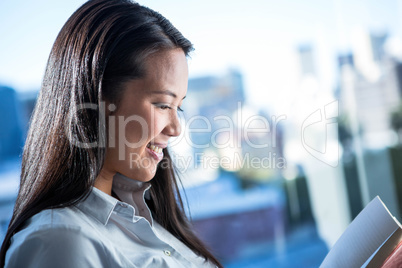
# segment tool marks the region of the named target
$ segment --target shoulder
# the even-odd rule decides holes
[[[64,226],[76,227],[80,226],[85,222],[84,218],[87,216],[74,206],[69,207],[49,209],[44,210],[37,214],[32,217],[27,222],[24,229],[33,229],[48,228]]]
[[[24,240],[30,237],[34,237],[43,233],[52,234],[52,237],[66,233],[72,234],[79,234],[89,239],[96,239],[97,234],[94,230],[94,220],[80,211],[80,210],[73,206],[64,208],[48,209],[44,210],[30,218],[24,225],[21,230],[14,235],[11,241]]]
[[[104,267],[108,266],[108,258],[103,244],[97,235],[90,229],[92,229],[85,221],[79,211],[71,207],[72,208],[52,209],[43,211],[32,217],[24,228],[12,237],[10,247],[7,252],[6,257],[6,267]]]
[[[101,223],[93,217],[84,212],[75,206],[69,206],[69,207],[49,209],[44,210],[30,218],[23,227],[17,234],[24,237],[37,232],[58,232],[62,230],[69,232],[75,232],[82,233],[88,237],[96,237],[100,235],[96,230],[104,226],[105,225]]]

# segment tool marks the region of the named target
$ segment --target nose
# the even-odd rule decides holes
[[[170,121],[168,125],[166,126],[165,130],[165,134],[169,136],[174,137],[179,136],[181,132],[181,126],[180,121],[176,112],[174,111],[172,111],[172,113],[170,117]]]

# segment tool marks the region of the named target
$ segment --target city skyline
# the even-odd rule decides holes
[[[323,90],[332,92],[336,84],[337,72],[336,59],[339,52],[351,51],[351,35],[356,26],[369,31],[387,31],[391,37],[400,37],[400,0],[389,0],[378,3],[374,1],[354,1],[336,0],[326,3],[315,0],[301,3],[296,1],[279,2],[253,1],[249,3],[221,1],[217,3],[207,2],[197,3],[174,1],[166,2],[153,0],[139,2],[162,13],[194,43],[196,49],[189,60],[190,77],[194,77],[225,72],[231,68],[236,68],[243,73],[247,101],[260,107],[284,108],[281,112],[285,112],[290,100],[299,88],[299,69],[296,49],[301,45],[310,44],[314,50],[320,86]],[[37,90],[40,86],[49,52],[57,34],[67,19],[84,1],[80,0],[69,1],[64,3],[41,0],[34,3],[23,0],[14,1],[7,0],[0,2],[0,35],[4,37],[0,45],[0,83],[14,88],[18,91]]]

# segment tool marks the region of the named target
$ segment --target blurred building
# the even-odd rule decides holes
[[[16,199],[19,182],[21,156],[29,120],[36,98],[36,93],[21,94],[17,94],[15,90],[6,86],[0,86],[0,175],[0,237],[0,242],[4,236],[11,218],[15,200]]]
[[[399,107],[401,100],[401,63],[386,53],[384,47],[388,35],[384,33],[373,33],[357,30],[354,36],[353,53],[340,55],[338,61],[340,73],[339,90],[340,112],[345,120],[344,124],[351,130],[351,143],[343,145],[351,147],[344,150],[351,156],[344,159],[346,182],[348,186],[348,194],[353,218],[374,196],[379,195],[392,213],[398,217],[400,208],[398,201],[395,180],[395,174],[392,156],[387,148],[395,144],[395,134],[391,124],[391,114]]]
[[[288,164],[290,168],[301,165],[304,171],[304,175],[289,171],[283,174],[286,181],[291,214],[295,219],[312,213],[319,235],[330,248],[350,222],[349,208],[346,187],[343,177],[343,165],[339,160],[340,154],[337,124],[338,110],[338,102],[330,85],[320,70],[326,66],[319,66],[325,62],[316,60],[316,53],[323,50],[323,43],[301,44],[297,49],[297,58],[299,65],[299,84],[295,91],[296,98],[292,105],[292,110],[286,131],[286,142],[287,147],[285,151],[293,163]],[[291,155],[296,154],[297,158]]]
[[[33,92],[17,94],[15,90],[6,86],[0,86],[0,158],[0,162],[20,157],[28,128],[29,120],[35,104],[37,92]]]
[[[283,140],[282,142],[283,131],[282,126],[271,119],[268,113],[248,105],[245,98],[242,74],[237,70],[232,69],[222,76],[207,76],[189,79],[188,89],[189,95],[184,105],[187,128],[186,132],[190,133],[191,145],[188,151],[197,157],[195,161],[199,163],[203,154],[215,154],[217,158],[228,160],[226,164],[219,167],[229,171],[235,171],[239,177],[245,180],[265,181],[278,175],[276,168],[281,167]],[[250,159],[259,159],[264,162],[264,168],[250,167]]]
[[[0,89],[0,145],[0,161],[18,157],[22,151],[23,141],[23,135],[22,108],[18,100],[16,91],[9,87],[2,86]]]
[[[233,113],[238,109],[239,105],[242,106],[245,101],[244,89],[242,76],[240,72],[236,70],[232,70],[222,76],[206,76],[189,79],[188,86],[189,97],[186,100],[184,106],[186,119],[190,119],[196,116],[201,116],[205,118],[205,120],[193,120],[191,126],[193,128],[205,128],[206,120],[211,124],[211,128],[210,132],[203,132],[199,133],[195,132],[191,132],[191,139],[197,141],[197,144],[210,144],[212,133],[217,130],[223,127],[228,127],[228,123],[223,120],[214,120],[218,116],[223,116],[232,117]]]
[[[357,40],[353,54],[347,54],[339,56],[338,60],[340,71],[340,89],[339,96],[341,113],[347,117],[356,116],[365,146],[368,148],[381,148],[392,144],[394,134],[392,130],[390,117],[392,112],[399,106],[401,99],[401,91],[402,85],[400,79],[402,77],[401,64],[392,58],[387,56],[384,51],[384,45],[386,38],[385,34],[376,35],[371,33],[365,35],[361,33],[361,38]],[[355,109],[356,115],[352,114]]]
[[[313,47],[309,44],[299,45],[298,52],[300,60],[301,70],[301,75],[304,76],[309,75],[316,76],[316,70],[314,58],[314,52]]]
[[[237,102],[244,103],[245,98],[242,74],[237,70],[231,69],[226,75],[220,76],[206,76],[189,79],[188,86],[188,91],[191,92],[191,98],[197,101],[187,105],[194,105],[200,114],[208,116],[211,115],[222,115],[218,112],[224,111],[230,114],[237,109]]]

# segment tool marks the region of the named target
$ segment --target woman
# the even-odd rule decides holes
[[[192,44],[161,15],[152,10],[129,1],[119,0],[94,0],[86,3],[72,15],[60,32],[51,51],[42,87],[32,119],[23,155],[21,183],[11,222],[1,249],[0,267],[212,267],[223,267],[195,235],[183,212],[183,206],[170,157],[166,147],[170,137],[179,135],[180,129],[177,113],[186,94],[188,73],[186,57],[192,49]]]

